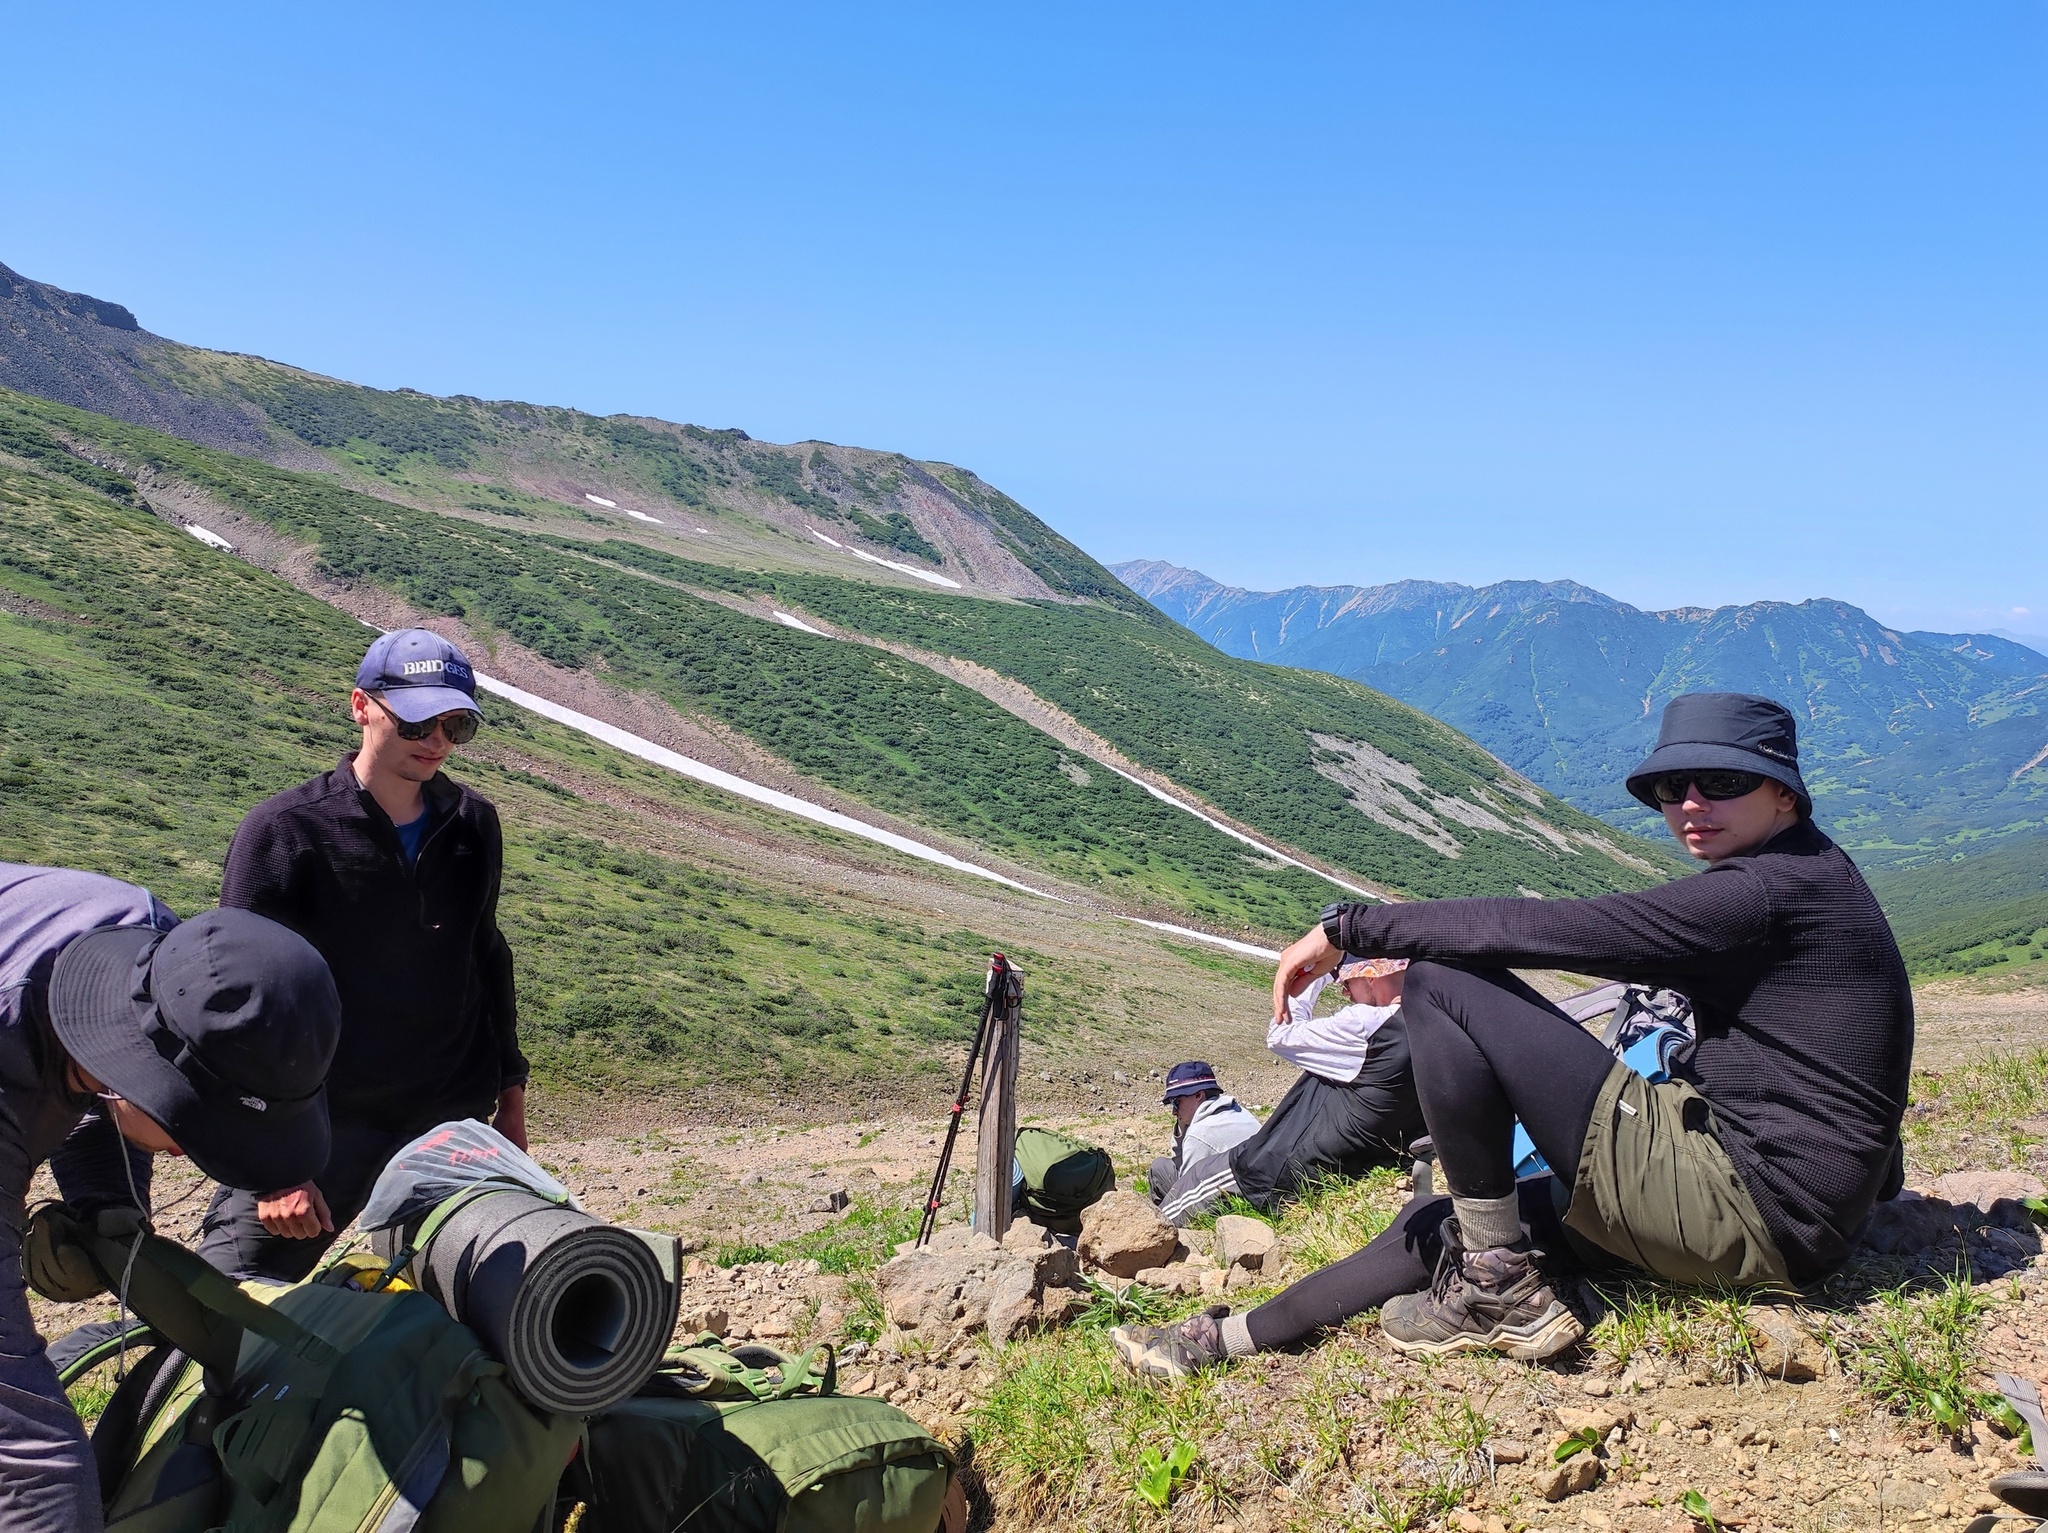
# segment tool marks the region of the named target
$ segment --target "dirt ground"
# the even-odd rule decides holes
[[[1204,1493],[1179,1500],[1161,1525],[1254,1533],[1316,1528],[1692,1530],[1703,1526],[1677,1504],[1687,1490],[1702,1494],[1723,1527],[1750,1533],[1955,1526],[1992,1505],[1987,1480],[2019,1465],[2013,1446],[1981,1425],[1957,1439],[1876,1410],[1836,1371],[1803,1386],[1755,1380],[1705,1357],[1660,1356],[1648,1345],[1624,1364],[1597,1349],[1563,1369],[1472,1360],[1422,1367],[1387,1354],[1369,1325],[1356,1326],[1306,1355],[1261,1357],[1228,1371],[1214,1386],[1213,1408],[1244,1428],[1223,1440],[1281,1442],[1255,1465],[1209,1450]],[[1004,1362],[985,1346],[920,1359],[880,1356],[866,1342],[863,1268],[884,1255],[921,1201],[940,1150],[945,1103],[924,1114],[754,1127],[637,1113],[629,1131],[543,1138],[534,1153],[596,1215],[679,1235],[690,1252],[679,1337],[705,1329],[788,1347],[829,1338],[842,1344],[844,1388],[894,1399],[945,1439],[963,1443]],[[1171,1139],[1154,1072],[1185,1052],[1162,1038],[1154,1070],[1086,1067],[1027,1054],[1022,1075],[1022,1118],[1070,1129],[1112,1150],[1126,1185]],[[2048,1043],[2048,991],[2007,992],[1955,982],[1920,991],[1919,1065],[1936,1070]],[[1388,1497],[1402,1470],[1452,1461],[1416,1433],[1418,1402],[1477,1401],[1491,1425],[1482,1450],[1458,1450],[1471,1484],[1458,1508],[1409,1520]],[[1986,1356],[2031,1379],[2048,1375],[2048,1256],[2037,1266],[1980,1286]],[[1539,1492],[1566,1424],[1605,1412],[1595,1487],[1552,1504]],[[195,1243],[208,1187],[182,1163],[158,1161],[157,1225],[173,1238]],[[1248,1048],[1232,1049],[1225,1080],[1246,1102],[1269,1106],[1292,1077]],[[1339,1431],[1304,1437],[1291,1458],[1272,1426],[1312,1392]],[[982,1507],[990,1526],[1097,1525],[1090,1516],[999,1500]],[[47,1336],[113,1313],[110,1306],[36,1303]],[[976,1148],[971,1114],[956,1146],[948,1219],[956,1219]],[[1211,1023],[1208,1045],[1236,1036]]]

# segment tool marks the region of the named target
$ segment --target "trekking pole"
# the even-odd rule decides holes
[[[985,985],[985,1002],[967,1058],[960,1086],[951,1105],[950,1119],[935,1175],[928,1194],[916,1240],[916,1247],[923,1247],[931,1238],[961,1123],[972,1084],[976,1062],[989,1032],[998,1007],[1002,1004],[1004,987],[999,981],[1010,970],[1004,954],[996,953],[991,958]]]

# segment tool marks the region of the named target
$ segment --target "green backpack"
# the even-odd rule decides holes
[[[950,1454],[903,1412],[876,1398],[838,1396],[832,1351],[824,1346],[793,1358],[759,1345],[729,1350],[708,1334],[692,1347],[672,1350],[653,1380],[633,1399],[590,1421],[585,1452],[564,1479],[565,1493],[584,1502],[577,1533],[933,1533],[940,1525],[954,1474]]]
[[[74,1225],[62,1234],[105,1280],[129,1273],[129,1302],[160,1342],[118,1385],[93,1433],[110,1533],[465,1533],[526,1533],[549,1518],[560,1474],[578,1446],[583,1420],[537,1412],[516,1397],[473,1333],[421,1292],[362,1292],[345,1284],[356,1269],[341,1263],[307,1284],[238,1287],[193,1253],[153,1235],[111,1237]],[[102,1357],[88,1352],[70,1370],[75,1377]]]
[[[1021,1189],[1013,1204],[1013,1211],[1051,1229],[1077,1233],[1081,1213],[1115,1187],[1115,1170],[1109,1152],[1066,1134],[1040,1127],[1025,1126],[1016,1130],[1015,1159],[1022,1176]]]

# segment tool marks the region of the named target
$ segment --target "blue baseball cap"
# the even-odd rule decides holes
[[[371,644],[357,672],[354,684],[364,692],[377,693],[396,716],[407,723],[420,723],[457,710],[482,714],[476,703],[474,671],[462,651],[446,639],[427,630],[414,628],[386,632]]]
[[[1201,1061],[1189,1061],[1174,1065],[1168,1072],[1165,1092],[1161,1102],[1168,1104],[1182,1097],[1221,1090],[1212,1065]]]

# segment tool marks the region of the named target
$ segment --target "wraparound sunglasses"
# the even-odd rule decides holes
[[[370,694],[374,702],[391,719],[400,738],[413,742],[424,740],[434,733],[437,728],[443,732],[451,745],[460,746],[475,738],[481,723],[480,716],[472,711],[456,710],[416,723],[400,719],[376,694]]]
[[[1675,805],[1684,801],[1690,787],[1696,785],[1704,798],[1713,801],[1723,801],[1742,797],[1754,791],[1768,780],[1763,774],[1733,770],[1700,770],[1660,774],[1650,780],[1649,787],[1653,797],[1661,805]]]

